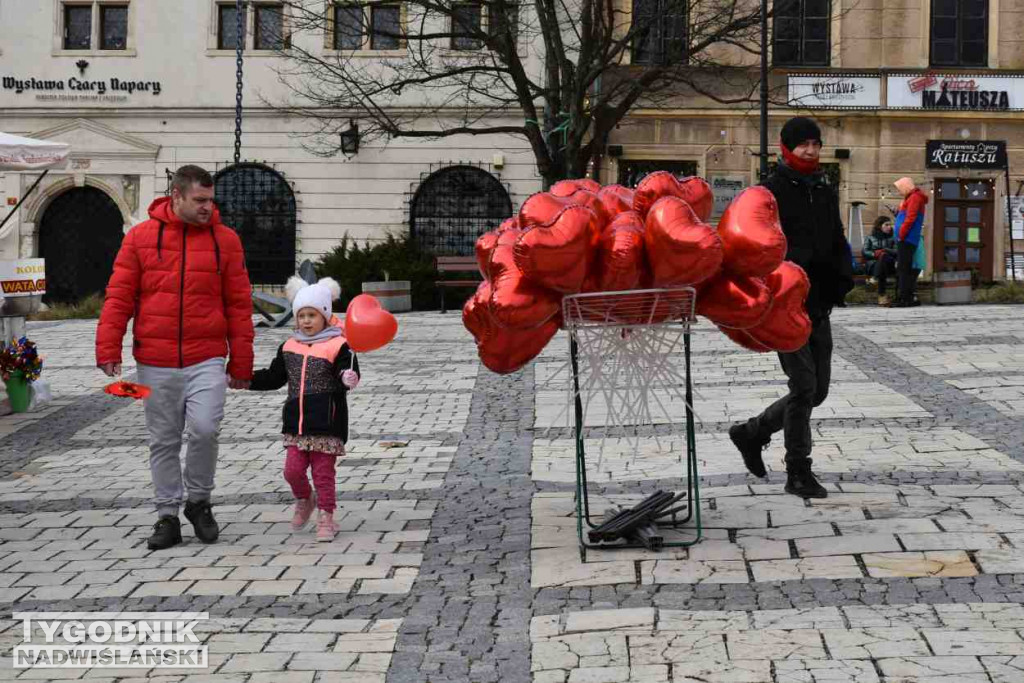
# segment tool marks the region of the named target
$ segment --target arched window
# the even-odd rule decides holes
[[[508,193],[499,180],[489,173],[475,166],[457,165],[438,170],[424,180],[413,197],[410,214],[410,234],[423,249],[435,255],[458,256],[472,256],[477,238],[483,233],[496,227],[506,218],[512,215],[512,204]]]
[[[221,214],[221,220],[239,234],[245,251],[250,280],[254,284],[284,284],[296,269],[296,202],[291,188],[281,175],[269,167],[254,163],[240,163],[223,168],[215,176],[215,200]]]
[[[46,259],[47,291],[44,299],[47,303],[74,302],[104,291],[111,275],[115,258],[124,236],[124,219],[116,203],[103,191],[89,186],[72,188],[55,197],[46,208],[41,220],[39,231],[39,257]]]

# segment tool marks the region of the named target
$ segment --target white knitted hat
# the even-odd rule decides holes
[[[332,314],[332,301],[340,297],[341,291],[340,285],[333,278],[324,278],[313,284],[307,284],[301,277],[293,276],[289,280],[286,286],[286,293],[292,302],[292,309],[296,314],[304,308],[313,308],[323,315],[326,321],[330,321]]]

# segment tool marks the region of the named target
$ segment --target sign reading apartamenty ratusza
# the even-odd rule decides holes
[[[926,168],[934,169],[1005,170],[1007,163],[1006,142],[1000,141],[928,140],[926,146]]]

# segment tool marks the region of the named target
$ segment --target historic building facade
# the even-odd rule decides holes
[[[324,158],[307,149],[307,122],[283,115],[274,105],[288,96],[274,69],[280,64],[276,41],[288,34],[287,13],[275,2],[248,3],[246,18],[241,163],[234,164],[236,3],[216,0],[145,2],[138,0],[0,0],[0,25],[18,27],[0,37],[0,130],[19,135],[69,142],[73,159],[68,169],[51,172],[0,234],[0,258],[42,256],[48,259],[48,290],[73,299],[103,289],[124,230],[145,217],[149,203],[167,192],[168,172],[188,162],[214,171],[223,219],[243,236],[254,282],[282,284],[300,261],[328,252],[346,235],[362,243],[411,230],[438,254],[471,247],[477,233],[509,214],[525,197],[541,187],[529,148],[515,138],[462,136],[433,141],[360,142],[356,125],[348,129],[350,153]],[[365,35],[357,46],[350,31],[338,36],[288,36],[289,41],[307,40],[309,49],[354,49],[352,59],[376,60],[392,46]],[[0,181],[8,207],[17,201],[39,176],[31,173],[8,173]]]
[[[778,130],[787,118],[798,113],[813,115],[822,123],[825,167],[840,190],[844,223],[855,222],[848,234],[856,250],[861,242],[857,213],[867,233],[876,215],[887,214],[900,203],[892,181],[910,175],[931,195],[926,234],[929,270],[976,270],[982,279],[1003,279],[1011,249],[1002,152],[1008,156],[1018,278],[1024,277],[1024,225],[1016,199],[1024,183],[1024,3],[1019,0],[883,0],[867,3],[838,0],[776,0],[771,38],[769,153],[777,153]],[[629,179],[658,166],[705,176],[714,185],[721,207],[736,191],[758,180],[759,119],[757,103],[725,106],[694,96],[678,102],[676,108],[637,110],[611,137],[603,166],[603,180]]]

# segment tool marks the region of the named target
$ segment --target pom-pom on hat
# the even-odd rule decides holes
[[[323,315],[326,321],[330,321],[332,314],[332,301],[340,297],[341,291],[340,285],[333,278],[323,278],[316,283],[310,284],[298,276],[292,276],[286,285],[286,294],[292,302],[292,309],[296,314],[304,308],[312,308]]]

